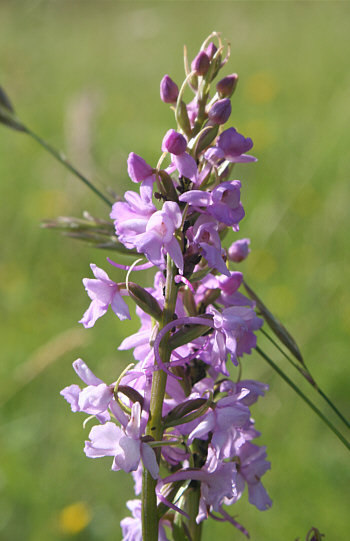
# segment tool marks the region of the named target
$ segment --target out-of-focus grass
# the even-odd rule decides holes
[[[348,364],[350,320],[349,257],[350,86],[348,21],[350,5],[345,3],[183,2],[148,3],[76,2],[36,2],[0,3],[0,79],[24,121],[56,146],[63,149],[87,175],[112,186],[119,193],[131,188],[126,173],[126,159],[130,150],[142,155],[150,163],[157,163],[163,133],[174,125],[172,113],[158,98],[159,81],[166,72],[179,83],[183,77],[181,54],[185,42],[192,57],[211,30],[218,30],[233,43],[228,72],[238,71],[241,80],[233,100],[232,124],[255,141],[256,164],[236,166],[236,175],[243,183],[242,198],[246,212],[239,237],[251,237],[252,253],[242,267],[249,283],[293,333],[315,378],[348,417],[350,372]],[[106,217],[109,210],[27,137],[0,127],[0,217],[2,246],[0,258],[1,346],[0,389],[1,415],[0,438],[0,538],[9,541],[55,541],[73,537],[84,540],[121,539],[118,523],[126,513],[125,500],[133,497],[132,483],[126,474],[109,472],[111,459],[92,461],[84,457],[82,417],[72,414],[58,391],[77,380],[70,364],[79,355],[106,381],[114,381],[131,356],[116,349],[122,338],[135,329],[136,323],[121,323],[109,313],[90,331],[82,330],[77,323],[89,303],[80,280],[90,274],[90,261],[106,268],[106,254],[39,228],[41,219],[64,215],[79,215],[86,209]],[[349,526],[348,501],[349,455],[340,443],[255,354],[244,360],[245,375],[270,383],[271,391],[252,411],[273,467],[263,480],[275,504],[264,514],[249,505],[246,496],[231,510],[250,531],[252,540],[303,539],[311,526],[317,526],[329,540],[346,539]],[[204,539],[240,537],[228,525],[206,523]],[[334,418],[314,394],[310,393],[318,404]],[[309,392],[306,384],[298,379],[303,390]]]

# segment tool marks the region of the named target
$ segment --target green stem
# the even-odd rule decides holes
[[[328,404],[348,428],[350,429],[350,424],[347,420],[332,402],[319,387],[315,382],[308,369],[304,364],[303,367],[306,371],[309,376],[310,376],[311,380],[306,377],[304,373],[300,368],[285,352],[273,339],[271,336],[262,329],[260,329],[261,331],[274,345],[284,356],[305,378],[320,395]]]
[[[288,384],[306,403],[322,420],[333,432],[344,445],[350,450],[350,444],[334,426],[310,400],[304,394],[289,378],[258,346],[257,345],[256,350],[268,363]]]
[[[143,472],[142,495],[142,523],[143,541],[158,541],[158,526],[157,503],[155,490],[157,481],[153,479],[149,472],[144,468]],[[150,435],[157,441],[161,441],[163,436],[162,411],[167,378],[167,374],[162,370],[157,370],[153,376],[150,405],[149,420],[146,429],[146,435]],[[165,301],[163,313],[163,318],[159,330],[173,320],[175,309],[178,287],[175,283],[174,278],[178,271],[168,254],[167,259],[167,270],[165,294]],[[170,332],[163,338],[160,347],[160,354],[163,362],[167,362],[170,357],[170,350],[168,347]],[[157,451],[158,463],[160,459],[161,450],[160,447]]]
[[[200,484],[196,481],[191,483],[190,491],[189,489],[186,504],[187,512],[190,518],[189,523],[189,530],[191,537],[191,541],[201,541],[202,523],[198,524],[196,522],[196,518],[198,514],[200,495]],[[192,488],[192,484],[194,485]]]
[[[98,190],[94,185],[73,166],[62,152],[60,152],[55,149],[48,143],[33,132],[28,128],[24,127],[23,131],[29,135],[34,139],[52,155],[71,172],[75,175],[81,180],[97,195],[110,207],[114,204]]]

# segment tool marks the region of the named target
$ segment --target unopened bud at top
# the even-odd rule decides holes
[[[217,124],[221,125],[226,123],[230,116],[232,111],[230,99],[226,98],[216,102],[209,111],[208,116],[209,119],[212,124]]]
[[[191,63],[191,67],[192,71],[194,71],[197,76],[202,76],[206,74],[210,66],[210,61],[209,57],[206,53],[205,51],[200,51],[200,52]]]
[[[230,98],[233,94],[237,85],[238,79],[238,75],[235,73],[225,77],[218,82],[216,86],[216,89],[221,99],[222,98]]]
[[[208,46],[205,51],[208,56],[211,61],[212,59],[215,54],[217,50],[217,48],[214,43],[210,42]]]
[[[228,256],[229,260],[230,260],[237,263],[242,261],[247,258],[247,257],[251,250],[249,249],[250,239],[245,238],[247,239],[242,239],[238,240],[232,244],[228,251]]]
[[[166,134],[163,139],[162,146],[162,152],[167,151],[175,155],[179,155],[183,154],[186,150],[187,146],[187,142],[184,136],[171,128]]]
[[[161,100],[165,103],[171,103],[173,104],[177,102],[179,91],[178,87],[174,81],[167,75],[165,75],[161,81],[160,86],[160,94]]]

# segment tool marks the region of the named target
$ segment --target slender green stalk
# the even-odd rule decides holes
[[[192,482],[194,486],[192,488],[192,483],[189,492],[188,490],[187,505],[187,512],[190,518],[189,521],[189,530],[191,537],[191,541],[201,541],[202,523],[198,524],[197,525],[196,518],[198,514],[200,495],[200,483],[196,482]]]
[[[158,526],[157,503],[155,490],[157,481],[153,479],[149,472],[144,468],[143,472],[142,495],[142,528],[144,541],[158,541]],[[157,441],[161,441],[163,436],[162,412],[167,376],[163,369],[155,372],[153,376],[150,405],[149,420],[146,429],[146,435],[152,436]],[[173,320],[175,309],[178,287],[174,281],[177,270],[169,255],[167,257],[167,270],[165,294],[165,300],[162,323],[159,330]],[[170,350],[168,346],[170,331],[162,341],[160,347],[160,354],[163,362],[167,362],[170,357]],[[161,449],[157,449],[158,462],[160,458]]]
[[[72,165],[63,153],[56,150],[48,143],[33,132],[28,128],[24,126],[23,131],[29,135],[34,139],[52,155],[72,173],[78,177],[81,180],[97,195],[110,207],[114,204],[96,188],[93,184]]]
[[[347,448],[350,452],[350,444],[334,426],[322,413],[290,379],[261,349],[257,345],[256,350],[268,363],[288,384],[306,403],[322,420],[333,432],[338,438]]]
[[[320,395],[328,404],[348,428],[350,429],[350,424],[347,420],[332,402],[319,387],[314,381],[307,367],[304,364],[302,370],[286,353],[274,340],[271,336],[262,329],[260,329],[261,331],[285,357],[305,378]],[[305,370],[310,377],[311,379],[305,376]]]

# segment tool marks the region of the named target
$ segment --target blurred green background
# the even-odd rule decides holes
[[[246,213],[239,236],[251,238],[252,254],[241,266],[249,283],[295,336],[314,378],[349,418],[350,242],[349,193],[350,147],[350,4],[345,2],[78,2],[0,2],[0,84],[7,90],[25,124],[65,152],[74,163],[100,186],[109,184],[118,194],[133,188],[126,174],[126,160],[130,150],[142,155],[152,165],[158,161],[162,137],[174,124],[172,111],[159,100],[159,81],[167,72],[179,85],[183,79],[182,47],[186,42],[191,60],[207,35],[216,29],[232,43],[232,55],[224,74],[237,72],[241,78],[233,100],[231,124],[256,143],[252,153],[260,160],[254,164],[236,166],[235,177],[243,181],[242,198]],[[101,378],[111,383],[132,359],[130,352],[117,352],[120,341],[137,327],[137,321],[122,323],[109,312],[92,330],[85,330],[77,323],[89,304],[81,279],[92,274],[88,265],[93,261],[121,281],[124,276],[110,269],[103,252],[39,227],[42,219],[65,215],[81,216],[83,209],[107,218],[108,208],[28,137],[0,126],[1,321],[0,418],[0,538],[5,541],[121,540],[119,522],[127,513],[125,501],[133,497],[133,483],[127,474],[110,472],[111,459],[87,460],[82,448],[89,429],[83,430],[84,415],[73,415],[58,391],[77,380],[70,363],[81,356]],[[301,540],[314,525],[331,541],[349,539],[349,454],[341,443],[256,354],[244,359],[244,375],[270,383],[271,391],[252,410],[273,467],[263,480],[274,502],[271,510],[262,513],[249,505],[246,494],[230,511],[249,529],[253,541]],[[220,535],[222,539],[239,539],[243,536],[231,526],[208,521],[204,529],[204,541]],[[304,381],[294,375],[301,388],[339,425],[336,419]],[[261,336],[260,343],[292,375],[277,352],[273,352]]]

